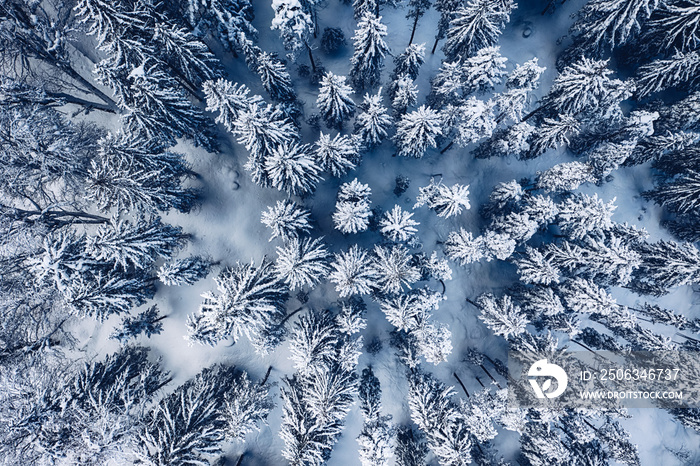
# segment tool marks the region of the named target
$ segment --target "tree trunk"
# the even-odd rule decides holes
[[[468,398],[470,397],[470,396],[466,388],[463,383],[459,377],[456,373],[457,372],[453,372],[453,375],[457,380]]]
[[[475,378],[479,384],[480,384],[482,388],[486,388],[485,386],[478,376],[476,377]]]
[[[53,65],[64,71],[72,78],[77,81],[84,86],[91,92],[95,94],[101,100],[115,111],[115,114],[119,109],[115,101],[108,96],[85,78],[69,65],[55,64]]]
[[[53,93],[47,92],[47,95],[53,98],[60,99],[67,103],[81,106],[85,108],[86,112],[88,112],[91,110],[97,110],[113,114],[117,113],[114,108],[108,105],[94,102],[79,98],[66,93],[61,92]]]
[[[451,148],[454,143],[454,140],[452,140],[445,148],[440,151],[440,154],[444,154],[445,152]]]
[[[270,375],[272,368],[271,364],[268,368],[264,377],[261,381],[259,385],[262,386],[266,383]]]
[[[292,312],[286,315],[280,323],[279,323],[277,328],[279,328],[283,326],[290,318],[305,308],[305,306],[301,306]]]
[[[244,453],[240,455],[236,463],[236,466],[240,466],[242,463],[243,458],[245,454],[246,453]]]
[[[411,45],[414,38],[415,33],[417,25],[418,20],[420,15],[419,15],[417,11],[415,13],[415,17],[412,29],[412,31],[409,42],[409,46]]]
[[[437,44],[438,46],[439,39],[436,37],[434,44],[431,51],[431,54],[434,54],[436,50]]]
[[[479,365],[481,368],[487,375],[492,381],[492,382],[496,384],[496,385],[499,389],[503,387],[500,386],[500,384],[485,367],[483,364],[479,364]]]
[[[309,46],[307,42],[306,46],[308,53],[310,61],[312,68],[312,70],[315,74],[316,70],[316,66],[315,63],[310,46]]]
[[[469,298],[465,298],[466,301],[471,304],[475,307],[479,308],[478,304],[474,301]]]

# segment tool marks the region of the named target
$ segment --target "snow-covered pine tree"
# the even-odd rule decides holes
[[[581,57],[581,59],[566,67],[555,79],[545,99],[545,105],[558,112],[570,115],[575,115],[585,111],[599,111],[600,105],[604,103],[609,94],[624,84],[619,80],[609,78],[613,71],[608,68],[609,60],[595,60]]]
[[[380,143],[388,134],[387,130],[392,125],[393,120],[387,112],[387,108],[382,104],[381,87],[376,95],[365,94],[361,107],[363,111],[357,116],[355,123],[355,131],[364,143],[370,148]]]
[[[176,464],[203,464],[213,455],[221,451],[221,444],[225,439],[226,420],[222,415],[224,395],[228,388],[236,384],[233,368],[216,365],[202,371],[192,379],[186,382],[169,395],[160,400],[145,417],[143,432],[138,436],[136,452],[138,458],[146,464],[157,466]]]
[[[243,144],[250,153],[247,161],[244,167],[249,171],[254,182],[265,187],[271,185],[266,166],[267,159],[274,149],[285,144],[289,144],[299,139],[298,131],[292,122],[279,108],[268,105],[263,106],[255,103],[240,113],[234,124],[234,133],[237,137],[239,143]]]
[[[700,8],[696,2],[677,2],[661,2],[658,6],[651,19],[646,25],[650,31],[644,39],[651,41],[659,52],[675,49],[682,51],[688,51],[696,49],[700,41],[698,30]]]
[[[615,198],[606,203],[599,199],[596,192],[593,196],[578,193],[567,198],[557,206],[557,223],[560,227],[562,231],[572,239],[581,239],[594,232],[600,232],[609,230],[613,226],[611,218],[615,209],[618,207],[614,205]]]
[[[297,204],[293,201],[289,200],[278,201],[274,207],[270,206],[267,210],[262,213],[261,222],[272,230],[269,242],[278,237],[283,240],[287,241],[293,238],[298,238],[300,233],[306,233],[310,232],[312,228],[310,224],[310,212]]]
[[[403,210],[399,205],[395,205],[392,210],[385,213],[381,219],[379,224],[381,234],[390,240],[396,242],[403,242],[407,241],[417,233],[415,226],[420,224],[412,219],[413,213],[408,212]]]
[[[292,80],[283,63],[274,55],[263,52],[257,56],[256,67],[255,71],[259,74],[263,86],[273,100],[292,101],[296,99],[296,93],[293,86]]]
[[[525,328],[528,323],[528,321],[520,307],[513,303],[509,295],[505,295],[499,300],[490,294],[483,294],[476,300],[481,313],[479,317],[494,333],[508,339],[515,337],[525,332]]]
[[[534,158],[542,154],[548,150],[556,148],[569,143],[569,137],[578,135],[580,128],[580,123],[573,117],[569,115],[561,114],[558,119],[544,118],[543,122],[535,128],[532,138],[530,138],[530,148],[527,152],[525,158]]]
[[[375,287],[375,282],[376,278],[372,264],[371,256],[363,249],[356,245],[352,245],[346,253],[335,254],[335,259],[331,265],[333,269],[329,275],[329,280],[336,284],[336,290],[341,297],[345,297],[357,294],[370,294]]]
[[[512,0],[499,0],[495,1],[483,0],[469,0],[465,6],[461,7],[454,12],[447,31],[447,39],[443,49],[447,60],[454,61],[469,57],[482,48],[495,45],[505,24],[509,21],[511,12],[516,6]]]
[[[341,308],[335,319],[339,331],[347,335],[352,335],[361,331],[367,327],[367,321],[365,317],[366,311],[366,305],[361,298],[350,298],[350,299],[341,303]]]
[[[196,189],[183,187],[181,182],[192,173],[182,154],[166,151],[164,146],[145,140],[138,135],[119,131],[115,134],[111,133],[98,141],[97,156],[91,160],[86,179],[85,198],[95,203],[99,209],[106,212],[112,209],[120,213],[131,210],[158,211],[166,212],[172,208],[187,214],[198,202],[198,193]]]
[[[191,27],[196,31],[207,30],[218,35],[220,42],[232,50],[244,49],[243,39],[257,37],[257,31],[252,24],[254,17],[253,5],[247,0],[187,0],[187,19]]]
[[[271,185],[282,191],[286,191],[293,195],[304,195],[314,191],[317,183],[322,179],[319,174],[320,169],[314,158],[309,145],[292,142],[293,143],[280,145],[272,148],[271,152],[265,160],[265,169]]]
[[[536,57],[521,64],[516,65],[515,69],[509,74],[506,83],[506,89],[524,89],[528,91],[535,90],[539,85],[539,80],[546,67],[540,67],[538,63],[538,58]]]
[[[575,312],[587,314],[598,314],[603,316],[607,316],[614,312],[619,306],[616,301],[610,294],[590,280],[577,277],[566,281],[561,288],[561,294],[568,308]]]
[[[454,394],[454,390],[438,381],[428,374],[419,372],[410,379],[410,387],[408,401],[412,419],[418,426],[427,438],[429,447],[437,457],[441,465],[458,465],[471,463],[472,459],[471,453],[472,443],[467,425],[459,415],[457,408],[451,398]]]
[[[401,246],[392,246],[391,248],[382,246],[375,246],[374,251],[375,257],[373,263],[374,274],[376,277],[376,283],[382,292],[390,294],[395,293],[400,293],[403,289],[404,284],[409,290],[412,284],[420,279],[420,270],[412,264],[412,258],[407,249]]]
[[[390,422],[391,415],[381,415],[381,386],[371,367],[364,369],[360,380],[359,391],[360,409],[364,419],[363,428],[357,439],[360,448],[359,455],[362,466],[387,466],[393,455],[392,442],[395,432]]]
[[[188,341],[214,345],[223,339],[229,337],[235,342],[243,335],[247,336],[258,352],[265,353],[279,343],[278,327],[285,315],[285,303],[288,298],[288,289],[279,279],[272,263],[265,260],[257,267],[253,261],[249,264],[237,264],[234,268],[224,269],[216,279],[218,293],[208,292],[203,295],[204,300],[198,312],[188,318]]]
[[[157,305],[154,305],[134,317],[128,316],[124,316],[120,324],[120,327],[111,334],[109,338],[118,340],[121,344],[125,344],[132,339],[138,337],[141,333],[145,334],[147,338],[161,333],[163,329],[162,320],[168,317],[159,315]]]
[[[391,77],[397,77],[405,74],[409,76],[411,80],[415,80],[418,76],[420,68],[423,64],[425,60],[425,44],[411,44],[399,55],[394,58],[394,69]]]
[[[329,254],[321,240],[308,238],[301,240],[297,238],[292,238],[282,247],[277,247],[278,258],[276,262],[275,268],[280,277],[284,280],[292,291],[305,286],[313,287],[326,277],[329,271],[327,263]]]
[[[219,113],[216,117],[215,121],[222,124],[230,131],[234,131],[234,123],[238,118],[241,112],[248,109],[251,105],[255,104],[262,105],[263,101],[259,95],[249,96],[250,91],[245,84],[236,84],[222,78],[208,81],[203,84],[203,89],[206,99],[207,106],[205,110]]]
[[[261,425],[267,424],[267,418],[274,405],[269,394],[270,386],[266,384],[254,383],[249,379],[247,372],[242,372],[233,383],[227,387],[223,397],[223,403],[221,409],[221,414],[225,423],[224,428],[224,435],[227,441],[244,441],[247,434],[260,430]]]
[[[571,162],[566,162],[558,164],[550,168],[539,174],[536,181],[536,185],[538,189],[542,189],[548,192],[561,192],[574,190],[584,183],[596,182],[596,180],[593,174],[593,167],[589,164],[576,161]]]
[[[367,184],[360,183],[356,178],[352,181],[341,185],[338,193],[336,205],[336,210],[333,214],[334,227],[344,233],[356,233],[366,230],[369,225],[369,218],[372,214],[370,207],[371,202],[370,199],[371,190]]]
[[[669,288],[694,284],[700,282],[700,251],[690,243],[679,243],[672,241],[661,240],[655,243],[642,243],[637,247],[642,259],[640,267],[635,273],[633,284],[636,289],[644,290],[644,286],[648,286],[662,294],[667,293]]]
[[[416,199],[414,209],[425,205],[430,209],[434,210],[440,217],[448,218],[461,214],[463,209],[470,209],[471,206],[468,198],[469,194],[469,186],[457,184],[450,186],[444,185],[440,180],[437,184],[432,177],[429,186],[419,188],[419,194]]]
[[[442,135],[442,120],[440,114],[432,108],[422,105],[418,109],[407,114],[403,115],[397,126],[397,130],[394,140],[397,146],[399,155],[409,157],[422,158],[426,151],[437,146],[436,138]]]
[[[553,265],[550,259],[544,255],[538,250],[530,247],[526,247],[525,254],[521,257],[515,260],[518,269],[518,273],[522,282],[528,284],[536,284],[548,286],[554,283],[559,283],[561,271]]]
[[[465,80],[461,61],[455,61],[451,62],[444,60],[435,76],[431,80],[431,92],[429,99],[434,100],[436,105],[442,104],[446,103],[453,106],[458,106],[471,89],[470,84]]]
[[[354,86],[359,90],[373,87],[379,83],[384,58],[389,50],[384,38],[387,34],[387,27],[381,22],[382,16],[375,16],[374,12],[367,11],[362,14],[353,38],[355,52],[351,58],[350,77]]]
[[[341,129],[343,122],[354,114],[355,109],[355,105],[350,95],[353,91],[352,88],[345,83],[347,77],[335,75],[331,72],[327,72],[323,77],[321,81],[321,85],[316,103],[328,127]]]
[[[658,204],[665,207],[671,211],[682,214],[697,212],[700,205],[700,174],[693,170],[688,170],[684,173],[676,176],[660,184],[653,189],[644,193],[644,197],[652,200]]]
[[[174,260],[163,264],[158,271],[158,277],[161,282],[167,286],[172,286],[191,285],[207,276],[213,264],[211,260],[200,256],[191,256],[186,258]]]
[[[308,44],[309,35],[314,32],[315,26],[312,17],[308,12],[304,11],[302,4],[299,0],[273,0],[272,5],[275,15],[272,20],[271,29],[279,31],[285,49],[290,51],[289,57],[294,61],[302,48],[307,48],[311,57],[311,51]]]
[[[418,88],[413,81],[408,75],[404,74],[397,77],[395,81],[392,83],[393,95],[392,106],[397,117],[403,115],[407,112],[409,107],[413,107],[417,103],[418,97]]]
[[[122,118],[126,127],[133,132],[142,132],[142,138],[162,141],[169,146],[176,145],[176,138],[185,137],[190,139],[196,144],[210,150],[216,148],[210,125],[200,109],[193,105],[181,89],[177,81],[166,73],[158,63],[144,63],[129,74],[130,85],[124,101],[119,103],[127,112]]]
[[[445,254],[451,259],[456,261],[461,265],[466,265],[480,260],[488,255],[484,242],[483,237],[479,236],[474,238],[472,233],[460,227],[460,230],[451,232],[444,244]]]
[[[325,171],[329,172],[335,177],[340,177],[346,174],[350,170],[354,169],[360,160],[359,145],[360,147],[360,136],[351,136],[338,134],[331,139],[330,134],[325,134],[321,132],[318,139],[315,144],[314,152],[317,164]]]
[[[135,223],[113,217],[109,223],[100,226],[94,235],[87,235],[85,246],[87,256],[95,260],[111,264],[124,270],[136,269],[141,270],[148,270],[159,257],[168,257],[179,248],[183,246],[186,238],[181,228],[162,223],[159,217],[148,218],[138,218]]]
[[[158,53],[158,57],[172,70],[179,80],[189,89],[194,90],[203,82],[214,78],[221,73],[221,65],[207,46],[186,29],[166,21],[156,21],[153,27],[151,40]]]
[[[472,143],[491,136],[497,125],[497,123],[494,113],[494,108],[496,104],[494,100],[483,101],[472,96],[463,102],[458,108],[459,113],[455,123],[456,135],[453,141],[457,143],[460,147],[465,147]]]
[[[415,431],[411,428],[406,426],[401,426],[397,428],[396,439],[396,443],[394,452],[395,460],[397,466],[421,466],[425,464],[425,457],[428,453],[428,449],[423,440],[424,436],[419,431]]]
[[[298,373],[305,377],[316,371],[324,371],[336,353],[336,348],[339,342],[338,335],[338,330],[330,311],[319,311],[311,310],[308,314],[304,314],[294,323],[289,344],[289,357],[294,363],[294,367]]]
[[[475,55],[462,60],[462,78],[471,91],[489,91],[502,82],[503,77],[507,74],[505,70],[507,59],[501,56],[499,46],[490,46],[478,50]]]
[[[656,0],[595,0],[586,4],[577,14],[578,18],[570,30],[574,33],[576,47],[600,56],[606,51],[612,50],[623,45],[638,35],[642,31],[642,27],[660,3]]]

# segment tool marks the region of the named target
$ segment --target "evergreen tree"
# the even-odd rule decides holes
[[[397,242],[406,242],[418,232],[415,226],[420,224],[412,219],[413,214],[402,210],[400,206],[396,205],[391,211],[386,212],[380,221],[380,233],[392,241]]]
[[[491,100],[485,102],[474,97],[465,100],[458,108],[459,114],[455,125],[457,134],[453,141],[463,148],[472,143],[491,136],[497,124],[493,111],[495,102]]]
[[[278,344],[279,336],[275,333],[285,314],[284,305],[288,297],[287,287],[278,278],[271,262],[263,261],[258,267],[254,264],[239,264],[235,267],[224,270],[216,279],[218,294],[209,291],[203,295],[204,299],[198,312],[188,318],[188,339],[192,342],[212,345],[229,336],[235,342],[244,334],[250,339],[258,352],[265,353]]]
[[[268,207],[268,210],[262,213],[261,222],[272,230],[270,241],[278,237],[285,241],[299,237],[299,233],[306,233],[310,232],[312,227],[309,222],[310,212],[289,199],[282,201],[278,201],[274,207]]]
[[[340,177],[346,174],[350,170],[354,169],[360,160],[359,147],[360,144],[359,137],[337,134],[332,140],[329,134],[321,133],[315,144],[315,148],[314,152],[317,164],[325,171],[329,172],[335,177]]]
[[[115,134],[111,133],[98,141],[97,156],[91,160],[86,179],[86,199],[95,203],[99,209],[106,212],[113,208],[118,212],[140,209],[150,211],[167,211],[173,208],[186,214],[197,204],[198,194],[197,189],[183,187],[181,183],[192,173],[182,154],[166,151],[164,146],[144,139],[137,134],[120,132]]]
[[[290,51],[289,57],[294,60],[301,49],[306,47],[311,55],[308,43],[309,34],[314,33],[315,27],[311,14],[303,9],[302,3],[298,0],[273,0],[272,5],[275,15],[272,21],[271,29],[279,31],[285,49]]]
[[[684,214],[696,212],[700,204],[700,175],[695,171],[690,170],[676,177],[669,179],[672,180],[660,184],[652,190],[643,193],[645,197],[654,201],[658,204],[665,207],[673,212]]]
[[[684,2],[678,1],[653,3],[653,6],[658,6],[648,25],[650,32],[648,39],[656,42],[656,46],[661,51],[674,48],[684,51],[695,50],[700,42],[700,37],[698,33],[698,24],[700,20],[700,8],[695,1]]]
[[[572,27],[572,31],[575,35],[578,47],[599,54],[625,44],[640,33],[643,25],[649,18],[659,4],[657,0],[632,1],[628,0],[595,0],[586,4],[578,13],[578,19]]]
[[[162,320],[167,316],[160,316],[156,305],[153,305],[133,318],[129,316],[125,316],[122,320],[120,328],[111,334],[109,338],[118,340],[123,345],[133,338],[138,337],[141,333],[145,334],[147,338],[161,333],[163,329]]]
[[[472,56],[480,49],[495,45],[505,24],[509,21],[510,13],[517,6],[510,0],[489,1],[485,0],[469,0],[465,6],[456,10],[447,30],[447,40],[443,49],[447,60],[454,61]]]
[[[400,246],[392,246],[391,248],[379,246],[375,246],[374,251],[375,258],[373,266],[377,287],[386,293],[398,293],[402,291],[404,285],[410,289],[410,285],[416,282],[420,277],[420,270],[411,264],[412,258],[407,249]]]
[[[444,385],[428,374],[418,373],[410,380],[410,386],[408,402],[411,413],[411,418],[418,426],[428,439],[428,445],[442,465],[455,465],[468,464],[472,461],[471,450],[472,444],[466,424],[459,417],[457,408],[451,398],[454,394],[453,389]]]
[[[318,312],[313,310],[308,314],[303,315],[294,324],[289,348],[290,358],[294,363],[294,367],[301,376],[307,376],[316,371],[324,371],[335,355],[338,342],[337,328],[330,312]]]
[[[357,439],[360,449],[359,453],[361,464],[365,466],[387,466],[393,454],[391,446],[394,435],[394,431],[390,423],[391,415],[381,416],[381,389],[379,381],[373,373],[370,367],[363,370],[359,388],[360,409],[364,419],[363,429]]]
[[[405,114],[409,107],[413,107],[417,102],[418,88],[410,78],[408,75],[402,75],[398,77],[393,86],[393,97],[392,106],[397,116]]]
[[[265,169],[271,185],[282,191],[286,191],[293,195],[301,195],[313,192],[317,184],[321,179],[319,174],[320,169],[311,153],[309,144],[293,143],[273,147],[270,154],[265,160]]]
[[[419,188],[419,194],[416,199],[414,209],[425,205],[429,208],[435,210],[439,217],[449,218],[461,214],[463,209],[469,209],[471,206],[468,198],[469,192],[469,185],[464,185],[456,184],[450,187],[443,184],[441,181],[436,184],[431,177],[431,182],[428,186]]]
[[[411,80],[415,80],[418,76],[419,70],[425,60],[425,44],[410,44],[401,54],[394,58],[394,70],[392,74],[393,77],[397,77],[405,74],[409,76]]]
[[[341,297],[345,297],[357,294],[369,294],[375,287],[375,278],[374,269],[371,267],[372,261],[366,250],[362,249],[358,245],[353,245],[347,252],[335,255],[335,259],[331,265],[333,269],[329,275],[329,280],[336,284],[336,290]]]
[[[397,429],[395,450],[394,452],[397,466],[420,466],[425,464],[425,457],[429,451],[423,440],[423,436],[419,431],[415,431],[409,427],[402,426]]]
[[[327,125],[332,128],[342,128],[342,122],[354,114],[355,105],[350,96],[352,92],[352,88],[345,83],[346,77],[335,75],[328,71],[321,80],[321,86],[316,103]]]
[[[494,333],[508,339],[512,336],[515,337],[525,332],[525,327],[529,323],[519,307],[512,302],[510,296],[504,295],[500,301],[489,293],[481,296],[476,300],[481,312],[479,317]]]
[[[328,274],[329,270],[327,263],[327,259],[329,255],[323,243],[318,239],[313,240],[309,238],[302,240],[297,238],[293,238],[282,247],[277,247],[278,258],[275,268],[280,277],[284,280],[292,291],[305,286],[313,287],[321,281]]]
[[[538,250],[530,247],[526,247],[524,256],[515,261],[518,268],[518,273],[522,282],[528,284],[539,284],[547,286],[553,283],[559,283],[561,271],[557,267],[553,265],[550,258],[545,256]]]
[[[371,202],[370,199],[371,190],[368,185],[360,183],[356,178],[351,182],[342,184],[338,192],[336,210],[333,214],[333,219],[335,228],[346,234],[360,232],[366,230],[369,225],[369,218],[372,214],[370,207]]]
[[[641,255],[641,264],[634,277],[633,285],[643,291],[645,286],[652,286],[662,294],[667,293],[669,288],[697,283],[700,278],[700,252],[692,244],[661,240],[656,243],[643,243],[638,246],[638,250]]]
[[[558,119],[544,118],[543,123],[536,127],[530,142],[530,150],[526,153],[526,158],[533,158],[538,156],[550,149],[553,149],[569,143],[569,137],[578,135],[580,128],[580,123],[574,118],[568,115],[559,115]]]
[[[375,86],[379,83],[380,75],[383,64],[383,60],[389,49],[383,38],[387,35],[386,26],[381,22],[381,16],[375,16],[373,12],[365,12],[358,23],[358,27],[353,38],[355,51],[351,59],[351,65],[350,76],[354,85],[358,90]]]
[[[365,94],[361,107],[363,111],[357,116],[355,124],[355,131],[366,145],[370,147],[377,145],[388,135],[387,131],[392,123],[392,119],[387,113],[387,108],[382,105],[381,87],[376,95]]]
[[[216,122],[221,123],[230,131],[234,131],[234,123],[239,117],[240,113],[247,110],[252,104],[263,105],[262,97],[256,95],[249,98],[250,89],[243,84],[239,85],[221,78],[215,81],[208,81],[203,84],[203,90],[206,97],[206,111],[217,112]]]
[[[435,148],[437,144],[436,138],[442,134],[442,123],[440,115],[438,112],[428,107],[421,106],[416,110],[407,114],[402,117],[397,126],[397,131],[394,139],[398,149],[398,154],[402,156],[421,158],[428,148]]]
[[[123,116],[124,124],[130,131],[142,133],[143,138],[157,140],[161,140],[168,145],[175,145],[176,138],[185,137],[193,140],[196,145],[200,145],[209,150],[213,150],[214,143],[209,124],[200,110],[192,105],[183,91],[181,91],[175,79],[169,76],[156,64],[150,65],[142,64],[139,68],[134,69],[129,75],[130,87],[125,99],[118,104],[128,112]]]
[[[187,19],[191,27],[196,31],[207,30],[217,34],[220,42],[231,50],[244,49],[243,39],[257,37],[257,31],[252,24],[254,13],[252,4],[247,0],[187,0]]]
[[[462,61],[462,78],[467,84],[470,90],[486,91],[492,89],[503,81],[502,79],[506,74],[505,70],[507,59],[500,54],[500,47],[496,46],[480,48],[474,56],[470,56]]]
[[[187,87],[194,89],[203,82],[214,78],[220,74],[219,63],[206,45],[185,29],[167,22],[156,22],[153,29],[152,40],[158,51],[159,59],[166,63],[170,69],[174,70],[179,79],[185,83]]]
[[[457,261],[460,265],[464,265],[478,261],[487,255],[487,251],[482,237],[478,237],[474,238],[472,233],[460,227],[460,230],[451,232],[445,242],[445,254],[451,259]]]
[[[292,80],[283,63],[274,56],[263,51],[257,58],[257,64],[256,71],[259,75],[263,86],[273,100],[292,101],[296,99],[296,94],[294,90]]]
[[[164,224],[157,217],[150,219],[139,219],[134,223],[114,218],[107,224],[100,226],[94,235],[87,236],[85,245],[87,256],[95,260],[108,263],[127,271],[133,268],[139,270],[148,270],[159,257],[168,257],[176,250],[184,245],[185,237],[180,228]]]
[[[596,181],[593,175],[593,167],[586,163],[575,161],[569,162],[561,163],[539,174],[536,181],[537,188],[542,189],[548,192],[561,192],[574,190],[584,183],[588,183]]]
[[[163,264],[158,271],[158,277],[161,282],[167,286],[174,286],[191,285],[207,276],[213,264],[211,261],[200,256],[191,256],[183,259],[179,259]]]
[[[606,109],[600,108],[614,90],[622,85],[621,81],[609,77],[614,72],[607,68],[609,60],[593,60],[584,57],[564,69],[555,79],[546,98],[546,104],[557,111],[564,114],[573,115],[586,111],[605,111]]]
[[[574,195],[566,199],[557,206],[558,213],[557,218],[557,222],[563,232],[573,239],[580,239],[592,233],[606,231],[612,228],[613,225],[611,219],[613,212],[616,208],[614,199],[606,204],[598,198],[597,193],[592,196],[581,194]]]
[[[232,369],[218,365],[203,370],[192,379],[186,382],[156,404],[150,412],[146,414],[143,431],[137,439],[137,456],[144,464],[163,466],[173,464],[203,464],[210,456],[221,452],[221,444],[225,439],[226,422],[221,414],[225,391],[237,382]]]
[[[226,439],[242,442],[249,433],[260,430],[260,426],[267,423],[267,418],[274,405],[269,396],[269,390],[270,386],[251,382],[246,372],[242,372],[234,383],[230,385],[224,394],[223,405],[221,410],[224,423],[224,434]]]

